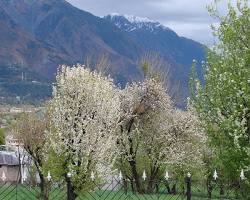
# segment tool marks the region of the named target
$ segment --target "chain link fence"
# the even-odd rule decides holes
[[[152,183],[152,188],[143,190],[140,193],[133,190],[133,183],[128,180],[121,180],[118,178],[112,178],[101,183],[96,183],[94,179],[93,181],[94,188],[88,191],[79,193],[76,200],[210,200],[249,200],[250,195],[244,194],[244,189],[240,188],[244,183],[233,184],[214,180],[209,184],[204,180],[202,181],[192,180],[191,177],[186,177],[184,181],[178,180],[163,180]],[[9,182],[1,182],[0,187],[0,200],[5,200],[71,200],[68,194],[66,185],[64,182],[60,183],[55,183],[51,181],[45,192],[47,195],[43,197],[40,190],[39,185],[27,183]]]

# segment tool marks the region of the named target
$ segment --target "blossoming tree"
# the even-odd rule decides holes
[[[121,169],[126,177],[130,179],[134,190],[141,193],[146,192],[151,192],[155,187],[156,182],[162,174],[162,169],[169,165],[187,165],[195,160],[200,160],[199,148],[196,146],[202,143],[203,136],[198,128],[199,122],[198,118],[190,111],[182,111],[174,109],[172,103],[161,82],[152,78],[147,78],[143,83],[133,83],[120,92],[122,112],[121,116],[120,131],[118,134],[118,152],[120,152],[120,159]],[[148,178],[146,182],[141,179],[143,170],[146,170]]]
[[[119,116],[120,102],[116,87],[114,85],[112,79],[103,76],[95,71],[91,71],[83,66],[79,65],[71,67],[62,66],[56,77],[56,84],[54,88],[53,97],[49,104],[49,110],[55,131],[49,133],[51,140],[51,146],[58,155],[63,155],[65,159],[65,164],[66,169],[65,174],[68,190],[71,194],[71,199],[75,199],[77,195],[83,188],[87,186],[87,181],[90,177],[91,171],[95,172],[102,169],[106,161],[112,158],[114,150],[114,132],[118,123]]]

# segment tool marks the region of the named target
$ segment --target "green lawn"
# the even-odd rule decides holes
[[[93,193],[83,194],[79,199],[79,200],[84,199],[91,200],[95,199],[108,200],[179,200],[186,199],[181,195],[176,195],[158,194],[154,194],[150,195],[146,194],[141,195],[139,194],[134,194],[130,192],[126,194],[125,193],[124,191],[101,191],[101,190]]]
[[[77,200],[183,200],[187,198],[182,196],[184,195],[179,195],[157,194],[151,194],[153,195],[145,194],[142,195],[138,194],[133,194],[132,192],[128,192],[126,195],[125,192],[121,190],[117,191],[110,191],[96,190],[98,191],[88,193],[84,193],[79,196]],[[7,185],[0,187],[0,200],[37,200],[40,193],[38,188],[20,185],[19,186],[9,185],[10,186]],[[66,200],[66,190],[56,188],[51,190],[49,197],[52,200]],[[209,198],[202,197],[204,194],[199,197],[192,196],[192,200],[206,200]],[[222,200],[227,200],[227,198],[226,198]],[[199,194],[196,192],[197,195],[201,195]],[[221,200],[221,198],[217,198],[219,199]],[[212,200],[216,200],[218,199],[214,199]]]
[[[137,195],[131,193],[125,194],[125,192],[121,191],[104,191],[100,190],[95,192],[85,193],[81,194],[78,198],[78,200],[180,200],[184,199],[182,196],[178,195],[168,195],[164,194],[152,195]],[[5,186],[0,188],[0,200],[36,200],[39,195],[39,190],[37,189],[31,188],[24,186],[17,186],[19,187],[11,186]],[[57,189],[55,189],[51,191],[49,196],[51,200],[66,200],[66,192],[63,190]]]

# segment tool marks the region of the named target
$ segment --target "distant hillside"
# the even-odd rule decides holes
[[[104,54],[108,56],[111,64],[110,72],[117,82],[123,85],[128,81],[141,79],[141,71],[137,64],[137,60],[146,52],[150,51],[159,52],[171,65],[171,76],[174,84],[180,83],[183,100],[187,95],[187,83],[189,70],[193,59],[202,60],[204,56],[203,46],[196,42],[179,36],[173,31],[157,22],[136,17],[130,16],[109,15],[103,18],[98,17],[74,7],[64,0],[1,0],[0,3],[0,72],[0,97],[9,96],[18,96],[37,99],[41,99],[50,95],[51,91],[49,85],[54,78],[56,70],[59,64],[74,64],[78,62],[83,63],[87,56],[99,57]],[[42,95],[33,95],[38,91],[44,91]],[[22,78],[24,72],[29,78]],[[13,84],[22,87],[17,89]]]
[[[130,15],[111,14],[104,17],[106,19],[128,34],[130,37],[146,51],[151,51],[160,53],[161,56],[165,58],[167,62],[171,64],[170,73],[175,84],[180,83],[181,91],[185,93],[184,97],[187,95],[188,87],[188,80],[189,76],[190,68],[194,59],[200,61],[204,60],[205,51],[203,46],[199,43],[189,39],[183,37],[179,37],[174,31],[169,28],[164,26],[158,22],[145,18],[138,17]]]
[[[188,65],[192,64],[192,60],[195,59],[200,60],[204,58],[204,47],[199,43],[189,39],[183,37],[179,37],[174,31],[158,22],[143,18],[130,15],[111,14],[103,17],[115,25],[120,29],[125,32],[138,44],[145,49],[157,51],[167,58],[173,62],[183,65]]]

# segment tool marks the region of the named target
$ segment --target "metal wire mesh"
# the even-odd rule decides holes
[[[133,187],[133,181],[116,179],[112,177],[112,179],[100,182],[93,181],[94,187],[89,191],[85,191],[78,194],[76,200],[181,200],[188,199],[187,195],[188,189],[186,180],[161,180],[151,183],[151,188],[148,188],[148,182],[142,183],[143,189],[141,192],[137,192]],[[244,189],[242,189],[242,182],[235,183],[219,180],[216,181],[212,180],[209,181],[205,180],[191,180],[191,200],[210,200],[248,200],[248,195],[246,194],[242,195],[242,191],[244,194]],[[51,183],[47,191],[47,198],[43,198],[41,191],[38,185],[14,183],[1,182],[0,185],[0,200],[43,200],[68,200],[66,184]]]

